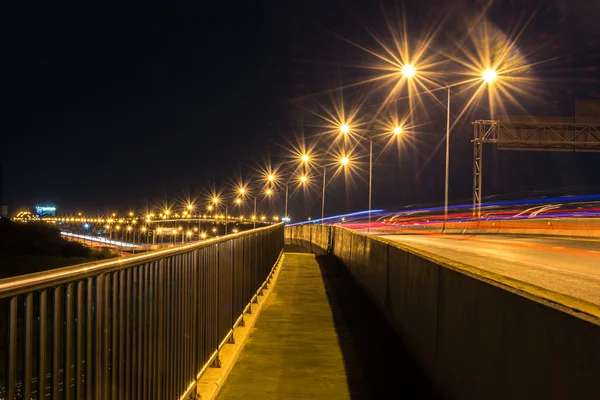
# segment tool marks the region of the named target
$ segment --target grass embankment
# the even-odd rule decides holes
[[[61,237],[59,230],[55,227],[46,223],[38,222],[19,223],[4,219],[0,219],[0,279],[26,274],[43,271],[76,264],[116,257],[116,255],[107,250],[95,250],[76,242],[71,242]]]

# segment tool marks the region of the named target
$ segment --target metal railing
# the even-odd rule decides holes
[[[227,342],[233,340],[233,327],[243,323],[243,318],[271,275],[283,248],[283,225],[279,224],[207,241],[115,260],[90,263],[6,279],[0,281],[0,399],[158,399],[176,399],[193,398],[197,381],[208,366],[219,364],[219,350]]]

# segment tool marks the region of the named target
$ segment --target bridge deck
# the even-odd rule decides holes
[[[219,394],[218,399],[271,399],[324,398],[328,399],[361,398],[432,398],[436,396],[429,382],[375,306],[365,297],[345,270],[333,258],[311,254],[287,253],[277,282],[260,315],[246,345]]]

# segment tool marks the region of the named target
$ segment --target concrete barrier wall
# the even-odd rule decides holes
[[[447,263],[411,249],[342,228],[312,225],[286,228],[286,239],[297,244],[310,242],[310,237],[318,238],[320,246],[327,242],[331,247],[320,247],[338,257],[388,318],[446,399],[597,399],[600,395],[600,322],[596,317],[575,312],[558,304],[553,304],[522,290],[474,274],[469,268]]]
[[[545,235],[556,236],[566,236],[590,238],[600,238],[600,218],[532,218],[527,219],[487,220],[478,221],[450,222],[446,223],[440,222],[399,223],[395,225],[387,224],[379,228],[373,228],[372,231],[401,230],[418,233],[478,234],[478,233],[501,234]]]

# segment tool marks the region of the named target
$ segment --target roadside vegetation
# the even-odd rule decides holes
[[[0,279],[26,274],[48,270],[61,267],[110,258],[118,256],[107,250],[100,250],[92,249],[76,242],[69,241],[61,237],[59,230],[54,226],[41,222],[29,222],[25,223],[15,222],[8,219],[0,219]]]

